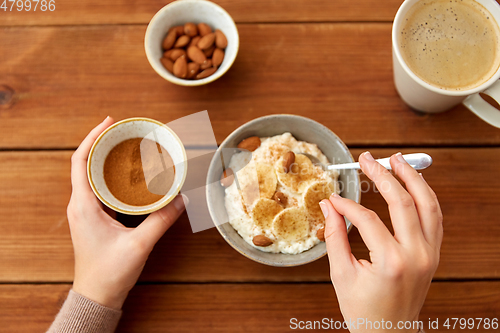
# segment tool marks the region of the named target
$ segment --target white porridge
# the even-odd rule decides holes
[[[298,141],[289,133],[260,139],[260,147],[258,137],[252,137],[254,143],[253,152],[240,152],[233,155],[228,167],[237,171],[234,180],[225,190],[225,205],[230,223],[243,239],[253,246],[263,251],[276,253],[297,254],[307,250],[324,240],[324,218],[318,205],[321,200],[327,198],[334,192],[338,192],[338,173],[334,171],[325,171],[319,166],[313,164],[310,159],[299,153],[306,153],[316,157],[323,164],[329,164],[328,159],[315,144]],[[294,163],[290,165],[287,161],[291,154]]]

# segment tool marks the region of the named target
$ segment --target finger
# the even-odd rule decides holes
[[[423,176],[421,172],[419,174],[425,183],[427,185],[432,196],[438,203],[438,213],[437,234],[437,244],[438,246],[436,247],[439,252],[441,245],[443,237],[443,214],[436,194],[434,191],[427,182]]]
[[[435,247],[438,241],[438,231],[440,223],[440,216],[441,214],[439,204],[436,197],[431,193],[431,189],[415,169],[405,161],[401,153],[397,153],[390,158],[390,162],[393,169],[400,179],[404,182],[409,193],[412,197],[415,203],[419,218],[424,237],[428,243]]]
[[[183,195],[177,195],[167,206],[153,213],[149,216],[134,230],[135,236],[139,238],[141,241],[152,249],[157,242],[163,235],[173,224],[183,212],[188,202],[188,198]]]
[[[387,228],[377,215],[376,213],[349,199],[343,198],[334,193],[330,198],[330,201],[335,209],[339,214],[344,216],[357,227],[362,238],[370,252],[383,252],[387,245],[394,245],[395,240]]]
[[[352,274],[356,260],[351,251],[351,248],[348,240],[347,231],[345,220],[334,208],[329,200],[323,200],[319,203],[325,219],[325,239],[330,267],[330,273],[332,280],[336,280],[347,275]]]
[[[71,179],[74,192],[83,195],[93,194],[90,187],[87,176],[87,161],[90,150],[97,137],[107,128],[115,122],[111,117],[107,117],[104,121],[92,130],[82,142],[78,148],[74,153],[71,160],[72,161],[71,170]]]
[[[423,235],[418,214],[412,196],[408,193],[394,176],[385,168],[376,161],[368,151],[360,155],[359,160],[362,170],[375,184],[377,188],[389,206],[389,211],[394,231],[394,236],[399,242],[408,243],[413,243],[417,240],[423,240]]]

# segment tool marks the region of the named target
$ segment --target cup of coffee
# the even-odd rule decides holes
[[[93,191],[102,203],[115,211],[131,215],[141,215],[151,213],[167,205],[179,192],[184,183],[187,173],[187,156],[184,146],[178,136],[170,128],[158,121],[147,118],[130,118],[115,123],[105,130],[96,140],[91,149],[88,159],[87,170],[89,182]]]
[[[500,101],[500,29],[500,7],[496,1],[488,0],[405,0],[398,10],[392,28],[392,43],[394,78],[396,88],[402,100],[412,108],[422,112],[431,113],[442,112],[462,103],[478,116],[493,126],[500,128],[500,112],[480,97],[479,92],[486,94],[495,100]]]

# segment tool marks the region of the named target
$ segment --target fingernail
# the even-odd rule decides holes
[[[363,153],[363,155],[366,159],[370,161],[374,161],[375,160],[372,155],[369,151],[367,151]]]
[[[184,206],[187,207],[189,205],[190,201],[187,195],[183,194],[181,194],[183,198],[184,202]]]
[[[332,197],[337,199],[342,197],[336,193],[333,193],[330,197],[331,199]]]
[[[104,122],[110,117],[108,116],[102,121]]]
[[[326,220],[327,216],[328,218],[328,212],[329,214],[328,208],[326,204],[327,203],[321,202],[319,204],[322,212]]]
[[[174,207],[179,211],[182,211],[188,203],[189,201],[187,197],[182,195],[177,195],[173,202]]]
[[[403,157],[401,153],[402,152],[398,152],[396,155],[396,159],[397,158],[399,162],[403,163],[407,163]]]

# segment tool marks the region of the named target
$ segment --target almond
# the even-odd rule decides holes
[[[187,78],[190,79],[194,78],[198,73],[200,68],[200,65],[194,62],[189,62],[187,66],[188,66],[188,71]]]
[[[175,48],[180,48],[184,47],[189,44],[190,40],[191,42],[191,37],[187,36],[188,35],[183,35],[178,38],[174,45]]]
[[[212,45],[211,47],[205,50],[203,50],[203,54],[204,53],[206,57],[212,57],[213,53],[215,49],[215,45]]]
[[[177,36],[175,30],[171,30],[166,36],[163,42],[162,46],[164,50],[168,50],[172,48],[176,40]]]
[[[175,31],[176,33],[176,37],[177,37],[181,36],[185,34],[184,30],[184,26],[182,25],[178,25],[180,26],[175,26],[170,28],[169,30],[169,34],[171,31]]]
[[[316,235],[319,240],[324,242],[325,240],[325,228],[322,228],[318,230]]]
[[[273,245],[273,241],[266,236],[264,235],[258,235],[254,237],[253,240],[254,245],[262,247],[266,247],[271,245],[272,243]]]
[[[284,155],[283,160],[283,169],[285,173],[287,173],[291,170],[291,166],[295,161],[295,154],[291,151],[289,151]]]
[[[216,30],[215,33],[215,42],[217,47],[223,49],[224,49],[227,47],[228,43],[227,39],[223,32],[220,30]]]
[[[197,26],[193,23],[189,22],[184,25],[184,33],[190,37],[194,37],[194,36],[198,35],[198,31]]]
[[[217,69],[216,67],[212,67],[204,70],[196,76],[196,79],[202,79],[207,77],[215,73]]]
[[[167,58],[171,58],[171,54],[174,50],[175,49],[171,49],[169,50],[168,50],[163,53],[163,57]]]
[[[205,50],[209,48],[214,44],[215,40],[215,34],[213,33],[209,33],[201,38],[198,43],[197,45],[201,50]]]
[[[180,26],[176,26],[176,30],[177,34],[178,37],[183,35],[185,34],[184,30],[184,26],[182,25],[178,25]]]
[[[172,52],[170,54],[170,59],[175,62],[178,58],[182,56],[186,56],[186,51],[182,49],[172,49]]]
[[[197,63],[201,65],[202,64],[207,60],[206,56],[203,53],[197,46],[189,46],[187,50],[187,54],[188,58]]]
[[[173,66],[174,64],[172,60],[168,58],[164,57],[160,59],[160,60],[164,67],[171,73],[173,73]]]
[[[221,177],[220,182],[222,186],[227,188],[228,187],[233,183],[234,179],[234,174],[231,168],[227,168],[226,171],[225,169],[221,175]]]
[[[277,191],[274,195],[273,198],[275,201],[284,206],[286,206],[287,202],[288,199],[286,195],[281,192]]]
[[[213,67],[212,65],[212,61],[211,59],[207,59],[204,63],[200,65],[200,69],[203,70],[204,70],[208,68]]]
[[[187,64],[186,57],[184,56],[180,56],[175,62],[173,68],[173,74],[178,77],[181,78],[186,78],[187,74]]]
[[[198,29],[199,35],[203,37],[204,36],[210,33],[212,33],[212,29],[211,28],[208,24],[204,23],[199,23],[197,27]]]
[[[237,147],[240,149],[242,149],[250,151],[254,151],[259,147],[260,147],[261,142],[259,137],[255,136],[253,136],[245,139],[240,142]]]
[[[201,38],[200,36],[196,36],[192,38],[188,46],[190,47],[191,46],[196,46],[199,41]]]
[[[222,64],[224,57],[224,52],[222,49],[218,48],[216,48],[213,53],[212,60],[213,66],[216,67],[220,66]]]

